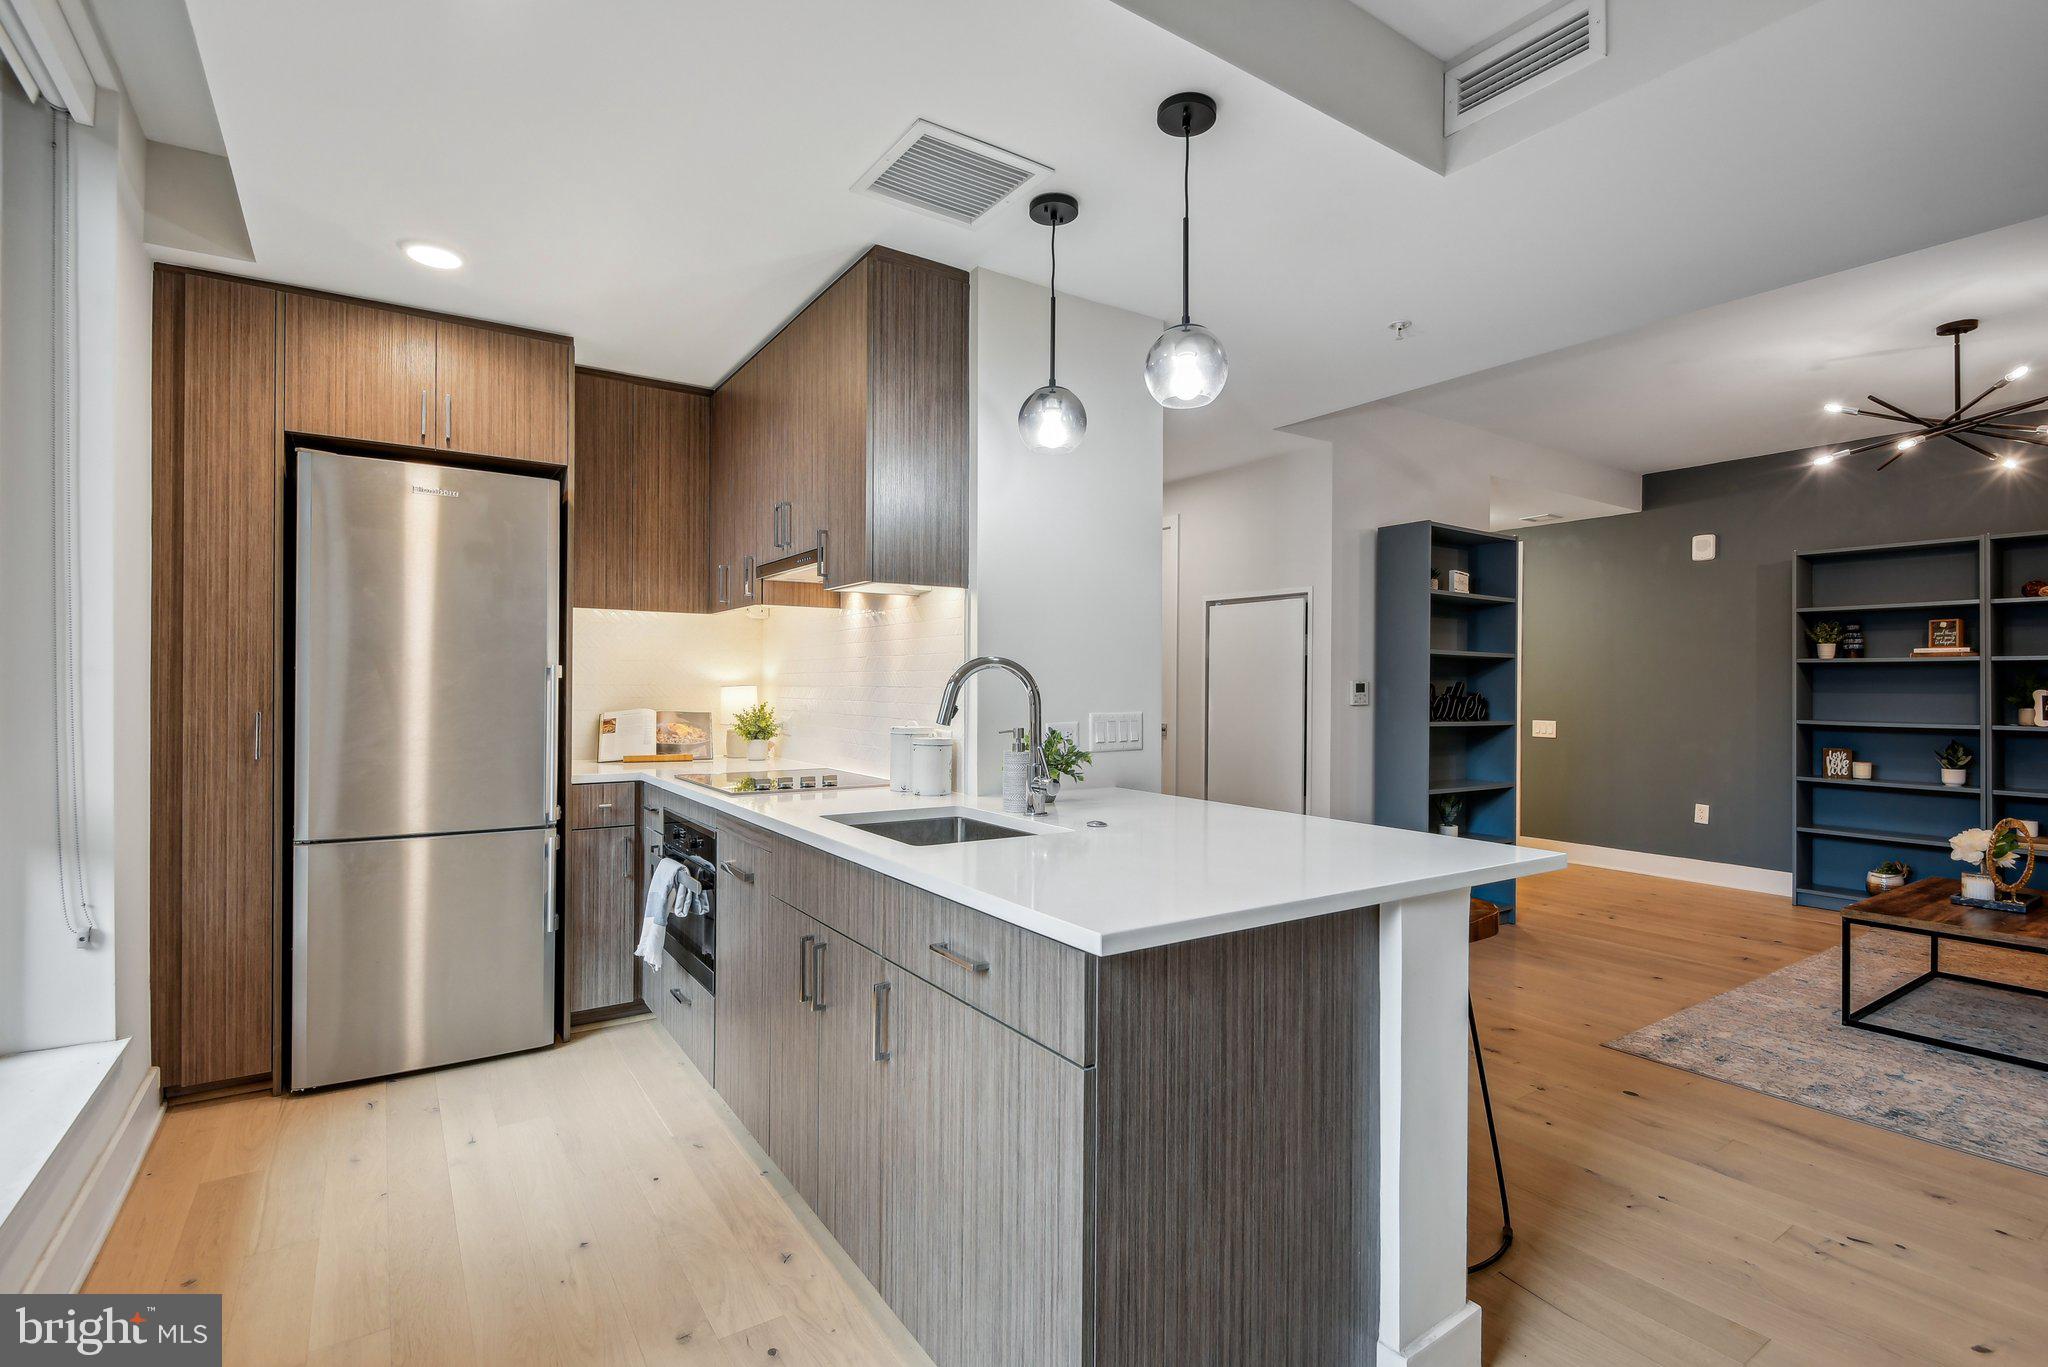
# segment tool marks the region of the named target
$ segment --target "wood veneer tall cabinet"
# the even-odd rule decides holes
[[[783,600],[791,591],[819,586],[760,581],[754,571],[761,565],[815,548],[825,589],[844,590],[864,585],[962,586],[966,567],[968,285],[963,271],[878,246],[866,253],[721,385],[714,398],[710,546],[712,606],[715,610]]]
[[[155,1054],[168,1092],[264,1080],[274,1072],[276,1043],[277,753],[280,642],[278,512],[282,475],[281,295],[269,287],[160,267],[154,281],[152,793],[151,958]]]
[[[696,613],[710,608],[706,555],[712,402],[707,391],[580,368],[575,373],[576,415],[574,518],[574,602],[577,607]]]

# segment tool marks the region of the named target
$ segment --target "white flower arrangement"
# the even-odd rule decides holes
[[[1955,861],[1983,868],[1987,867],[1987,860],[1994,855],[1994,839],[1991,831],[1981,828],[1971,828],[1953,836],[1950,842],[1951,856]],[[2011,868],[2019,862],[2016,835],[2010,829],[1998,835],[1995,845],[1995,862],[1999,868]]]

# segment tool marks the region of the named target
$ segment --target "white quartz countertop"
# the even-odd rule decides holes
[[[1042,818],[1004,815],[997,797],[918,798],[883,787],[737,796],[686,782],[683,774],[807,768],[800,760],[717,760],[680,765],[576,764],[574,783],[641,781],[1090,953],[1110,955],[1561,869],[1567,860],[1550,851],[1127,790],[1067,784],[1050,814]],[[1032,836],[928,847],[913,846],[829,819],[836,815],[951,807],[970,809],[993,820],[1038,828]]]

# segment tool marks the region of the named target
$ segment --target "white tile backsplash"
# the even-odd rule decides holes
[[[571,720],[575,759],[595,759],[598,713],[640,707],[709,711],[719,725],[719,691],[724,685],[756,683],[785,726],[777,751],[802,761],[877,775],[887,774],[889,727],[932,722],[945,680],[965,656],[965,594],[959,589],[939,589],[920,596],[847,595],[841,608],[770,608],[764,621],[745,612],[693,615],[576,609],[574,620]]]

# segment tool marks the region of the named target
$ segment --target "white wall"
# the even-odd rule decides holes
[[[570,720],[573,759],[594,761],[597,756],[597,721],[599,712],[635,708],[701,711],[713,714],[715,725],[724,719],[718,702],[723,685],[760,683],[763,622],[743,611],[704,615],[578,608],[573,617]]]
[[[761,640],[761,697],[774,705],[785,732],[782,751],[808,762],[878,776],[888,775],[890,727],[907,724],[932,725],[945,681],[965,656],[965,594],[960,589],[939,589],[917,596],[849,594],[839,609],[770,607]]]
[[[1090,711],[1143,710],[1146,720],[1144,749],[1096,755],[1091,781],[1156,790],[1160,780],[1161,620],[1160,533],[1163,413],[1143,385],[1143,361],[1160,321],[1063,294],[1060,301],[1059,380],[1082,400],[1089,417],[1088,433],[1076,452],[1056,456],[1025,449],[1015,418],[1024,398],[1045,382],[1047,291],[1041,286],[980,269],[972,275],[973,494],[971,504],[969,653],[1015,657],[1042,687],[1047,725],[1084,725]],[[999,788],[1002,730],[1024,724],[1026,711],[1020,687],[1009,677],[985,673],[972,687],[962,788],[991,793]]]
[[[1305,590],[1310,593],[1309,811],[1321,815],[1329,811],[1333,767],[1330,743],[1333,579],[1332,572],[1332,459],[1324,447],[1166,484],[1163,510],[1179,517],[1179,572],[1177,715],[1177,792],[1200,798],[1205,750],[1205,605],[1211,599]]]

